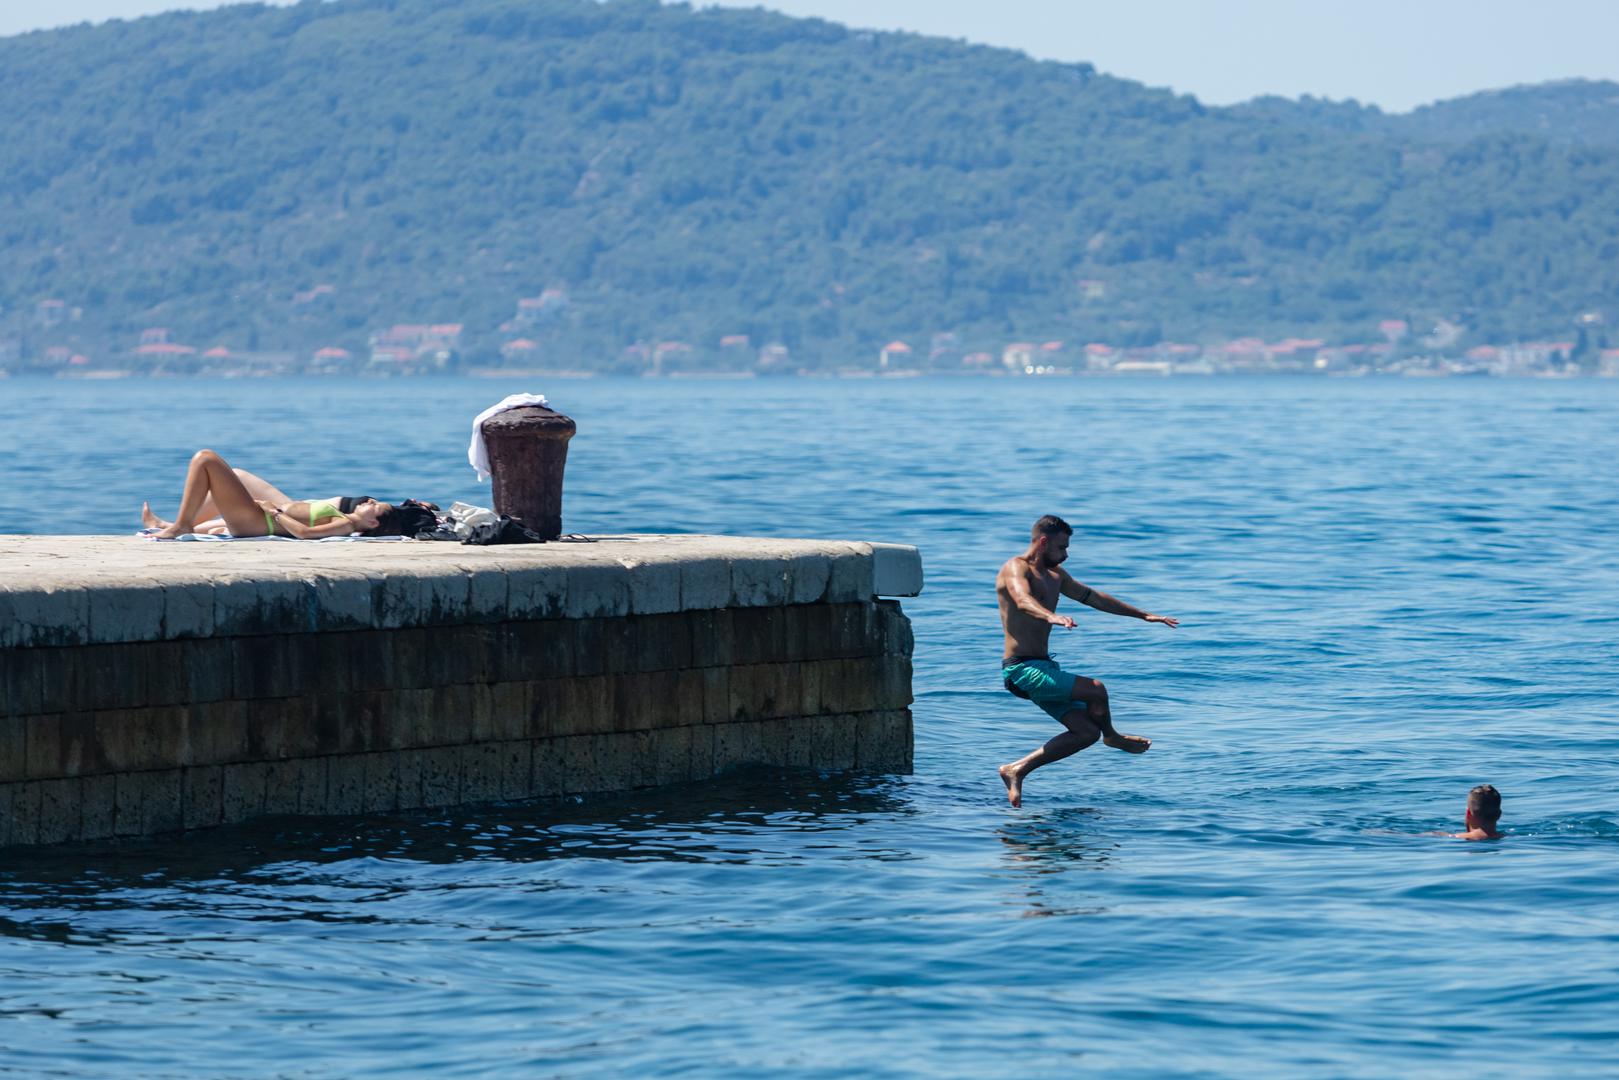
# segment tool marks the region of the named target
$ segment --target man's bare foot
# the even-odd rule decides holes
[[[1019,808],[1021,804],[1021,780],[1017,775],[1013,765],[1004,765],[999,768],[999,774],[1006,787],[1008,800],[1013,808]]]
[[[169,526],[170,522],[163,520],[152,511],[148,502],[143,502],[141,516],[143,527],[149,529],[162,529]]]
[[[1129,753],[1138,754],[1145,753],[1151,745],[1151,741],[1144,737],[1122,734],[1108,734],[1103,737],[1104,744],[1110,747],[1122,750]]]
[[[174,539],[187,534],[192,530],[183,528],[176,524],[169,524],[156,533],[152,534],[154,539]]]

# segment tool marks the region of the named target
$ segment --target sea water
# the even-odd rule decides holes
[[[207,445],[294,493],[489,501],[464,459],[472,416],[510,391],[542,391],[579,422],[567,473],[565,528],[584,533],[688,531],[915,543],[926,559],[927,591],[903,603],[916,628],[916,767],[910,776],[752,770],[677,788],[567,802],[257,824],[159,840],[5,852],[0,872],[0,1071],[21,1076],[643,1076],[1594,1076],[1619,1072],[1619,514],[1619,382],[1182,380],[40,382],[0,381],[0,532],[133,532],[141,500],[172,510],[190,452]],[[1120,728],[1155,740],[1142,758],[1097,747],[1032,775],[1022,810],[1009,809],[994,769],[1056,733],[1047,716],[1001,689],[993,574],[1047,511],[1076,526],[1069,569],[1082,582],[1183,622],[1179,631],[1068,606],[1080,625],[1052,637],[1064,665],[1107,682]],[[1503,791],[1505,840],[1469,844],[1424,833],[1460,827],[1467,788],[1486,781]]]

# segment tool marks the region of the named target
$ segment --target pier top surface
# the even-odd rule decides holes
[[[912,546],[847,541],[640,534],[600,536],[583,541],[481,547],[447,542],[351,542],[254,540],[161,542],[133,536],[0,535],[0,648],[107,643],[294,631],[348,630],[544,618],[581,618],[804,603],[865,601],[880,596],[915,596],[922,588],[921,554]]]

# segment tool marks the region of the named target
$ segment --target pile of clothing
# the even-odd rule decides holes
[[[543,537],[526,527],[520,519],[497,514],[491,509],[455,501],[447,512],[435,513],[433,524],[422,528],[413,534],[416,540],[458,541],[464,544],[484,546],[502,544],[545,543]]]

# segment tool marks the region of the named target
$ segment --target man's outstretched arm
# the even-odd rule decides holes
[[[1173,628],[1178,626],[1178,618],[1152,614],[1135,607],[1099,590],[1095,590],[1075,580],[1063,570],[1061,590],[1065,596],[1105,613],[1141,619],[1148,622],[1160,623]]]

